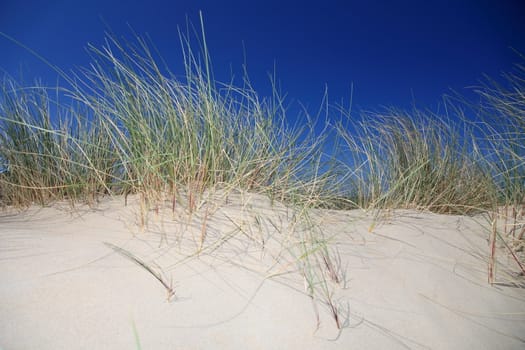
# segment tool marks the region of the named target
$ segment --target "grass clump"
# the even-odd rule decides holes
[[[491,180],[474,161],[468,146],[468,139],[461,136],[459,132],[460,125],[451,120],[432,113],[415,110],[411,113],[388,108],[384,113],[368,113],[363,115],[358,124],[351,129],[339,123],[338,130],[351,157],[346,163],[351,165],[348,169],[348,196],[356,206],[364,208],[412,208],[429,210],[441,213],[466,213],[488,207],[491,203],[491,197],[487,189],[491,187]]]
[[[503,74],[504,82],[500,84],[494,80],[487,78],[485,83],[476,91],[480,97],[480,106],[476,109],[477,119],[474,124],[478,135],[477,141],[479,150],[485,160],[484,164],[493,178],[496,187],[497,204],[518,207],[525,205],[525,66],[521,64],[516,66],[515,72]]]
[[[476,91],[480,98],[479,105],[473,107],[477,117],[472,123],[477,134],[476,146],[487,172],[493,180],[494,189],[492,207],[487,213],[491,228],[489,237],[490,247],[489,272],[488,278],[490,283],[496,283],[496,252],[497,242],[501,244],[510,254],[519,268],[521,276],[525,275],[525,257],[524,253],[525,245],[525,68],[524,64],[518,64],[513,72],[504,74],[502,84],[487,77],[485,81]]]
[[[43,87],[29,89],[15,88],[13,82],[7,82],[2,92],[0,127],[0,151],[10,170],[0,174],[3,204],[23,206],[33,203],[45,204],[57,200],[83,201],[104,194],[140,194],[147,207],[171,197],[174,203],[182,192],[188,200],[188,206],[193,210],[195,199],[208,189],[221,187],[241,189],[265,194],[289,202],[311,202],[311,198],[320,198],[319,191],[328,187],[324,185],[330,178],[329,171],[320,176],[319,168],[323,137],[316,137],[309,121],[304,125],[289,126],[281,98],[276,92],[271,98],[261,99],[245,77],[243,87],[213,81],[205,41],[202,50],[204,56],[195,55],[187,36],[181,34],[184,56],[185,77],[178,79],[164,67],[159,66],[144,39],[137,38],[138,45],[124,45],[110,37],[103,48],[90,47],[94,57],[91,68],[74,77],[65,77],[71,86],[67,89],[57,88],[57,100],[67,95],[74,105],[65,107],[57,101],[57,115],[51,116],[49,105],[52,101]]]
[[[55,118],[51,116],[51,105],[53,101],[48,94],[48,90],[40,85],[24,89],[11,81],[4,81],[1,89],[0,102],[0,153],[5,164],[4,171],[0,173],[0,199],[3,205],[26,206],[33,202],[43,205],[56,200],[81,198],[85,200],[101,193],[107,193],[112,163],[110,146],[100,132],[100,124],[80,119],[79,110],[69,114],[69,118]]]

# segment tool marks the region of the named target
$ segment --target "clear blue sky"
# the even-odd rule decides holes
[[[113,1],[107,0],[71,1],[0,0],[0,31],[17,39],[66,71],[90,62],[86,50],[87,42],[101,46],[107,24],[117,36],[130,36],[129,25],[139,34],[149,34],[174,73],[182,73],[177,26],[185,26],[186,15],[198,26],[198,11],[202,9],[216,78],[223,81],[229,80],[231,66],[238,77],[243,59],[243,42],[249,72],[256,89],[264,93],[268,91],[267,74],[276,62],[277,75],[289,97],[312,107],[319,106],[325,85],[329,88],[330,98],[335,102],[344,97],[347,102],[352,82],[354,86],[354,107],[376,109],[383,105],[407,107],[415,100],[418,106],[436,106],[441,96],[452,88],[458,90],[477,83],[484,73],[497,77],[501,71],[507,71],[520,59],[510,48],[525,54],[525,0],[386,1],[363,0],[335,1],[331,0],[313,1],[239,1],[189,0]],[[26,83],[39,77],[52,84],[57,75],[21,48],[4,38],[0,38],[0,68],[16,77],[22,72]]]

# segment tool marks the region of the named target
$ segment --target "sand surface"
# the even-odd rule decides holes
[[[300,214],[258,195],[236,193],[202,201],[192,215],[182,208],[149,211],[147,221],[141,217],[138,201],[132,198],[126,207],[122,198],[103,200],[96,209],[79,206],[72,212],[65,207],[39,208],[33,207],[21,212],[8,209],[0,213],[0,349],[10,350],[23,349],[306,349],[525,349],[525,283],[512,260],[502,250],[498,252],[498,284],[492,286],[487,283],[488,230],[482,217],[447,216],[411,211],[382,212],[380,221],[361,211],[344,212],[316,210],[305,220],[295,220]],[[121,252],[128,252],[147,265],[167,282],[173,281],[175,296],[168,302],[166,289],[153,274]],[[338,279],[333,279],[318,254],[326,248]],[[332,314],[329,299],[337,312],[340,330]]]

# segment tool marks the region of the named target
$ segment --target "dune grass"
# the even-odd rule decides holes
[[[495,268],[496,241],[499,239],[515,261],[521,271],[521,276],[525,275],[525,257],[523,253],[525,246],[524,236],[525,232],[525,68],[524,64],[518,64],[514,71],[503,75],[504,81],[500,83],[487,77],[477,92],[480,97],[480,103],[476,110],[479,118],[475,124],[477,134],[481,136],[477,138],[477,148],[488,172],[493,180],[494,192],[493,207],[488,216],[491,225],[490,242],[489,283],[496,283]]]
[[[232,188],[261,193],[288,203],[330,208],[417,208],[443,213],[468,213],[509,205],[517,208],[522,205],[525,194],[524,105],[523,66],[519,66],[516,73],[506,75],[508,85],[500,85],[490,80],[478,90],[481,104],[447,103],[445,115],[422,110],[403,111],[392,108],[379,112],[367,112],[358,117],[348,114],[333,125],[328,124],[320,131],[316,120],[309,117],[289,118],[282,99],[275,89],[272,96],[263,99],[252,87],[246,74],[242,86],[214,81],[205,39],[197,53],[192,46],[189,34],[180,33],[185,75],[178,78],[158,62],[145,39],[138,37],[136,43],[121,43],[109,36],[102,48],[90,47],[93,63],[72,77],[60,72],[68,87],[22,86],[8,77],[3,80],[0,97],[0,155],[4,166],[0,176],[2,205],[26,206],[33,203],[44,204],[58,200],[95,202],[98,196],[140,194],[148,206],[169,197],[174,204],[183,192],[191,209],[196,198],[210,188]],[[464,106],[471,109],[470,117],[465,117]]]
[[[525,275],[524,237],[525,233],[525,65],[516,65],[514,72],[505,74],[501,83],[487,77],[475,90],[480,100],[472,103],[459,95],[445,99],[445,113],[441,114],[421,110],[403,111],[391,108],[381,112],[364,113],[360,118],[344,120],[338,123],[336,127],[343,142],[341,154],[346,156],[341,165],[348,169],[344,197],[351,206],[369,209],[411,208],[449,214],[469,215],[483,213],[489,223],[481,225],[486,228],[489,239],[489,283],[495,283],[496,246],[498,241],[513,258],[521,274]]]
[[[96,124],[81,120],[78,114],[71,114],[72,119],[64,118],[52,118],[49,104],[53,102],[48,96],[48,91],[40,87],[24,88],[16,86],[14,82],[5,82],[2,88],[0,111],[0,150],[8,168],[0,176],[0,196],[4,204],[19,206],[26,206],[31,203],[45,204],[66,198],[87,198],[107,190],[107,169],[110,165],[110,150]]]
[[[440,213],[467,213],[490,207],[491,203],[492,180],[481,164],[475,161],[469,148],[468,137],[460,137],[458,130],[460,125],[452,120],[432,113],[415,110],[410,113],[391,109],[381,113],[371,113],[363,115],[356,125],[349,128],[340,123],[337,128],[345,143],[345,153],[352,158],[344,163],[348,168],[349,178],[348,195],[356,206],[367,208],[411,208],[429,210]]]
[[[83,74],[69,79],[71,87],[58,89],[57,94],[66,95],[75,103],[73,108],[57,104],[55,116],[51,117],[48,89],[40,86],[22,88],[9,80],[2,88],[0,151],[10,170],[1,174],[2,202],[11,205],[43,204],[56,200],[66,199],[72,202],[91,200],[101,195],[140,193],[148,206],[166,196],[177,197],[182,191],[189,196],[189,206],[193,207],[194,198],[208,188],[225,187],[264,193],[281,200],[305,202],[320,196],[330,172],[319,173],[323,136],[315,135],[309,120],[303,125],[289,126],[281,99],[277,94],[262,101],[246,80],[243,88],[212,81],[207,57],[194,57],[189,41],[181,36],[186,47],[184,56],[186,75],[182,80],[162,73],[145,42],[139,38],[139,46],[123,46],[111,37],[102,49],[91,48],[97,59]]]

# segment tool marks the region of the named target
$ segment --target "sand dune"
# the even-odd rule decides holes
[[[72,212],[68,207],[32,208],[19,212],[9,209],[0,214],[0,349],[375,349],[523,349],[525,345],[525,298],[524,279],[517,274],[518,269],[502,250],[498,255],[498,283],[492,286],[487,283],[488,230],[482,217],[448,216],[402,210],[382,212],[379,218],[361,211],[337,211],[315,210],[305,216],[259,195],[237,193],[206,199],[192,215],[181,208],[150,210],[145,228],[141,229],[140,207],[135,197],[126,207],[122,198],[103,200],[96,209],[77,207]],[[174,288],[175,296],[167,301],[167,289],[155,276]]]

